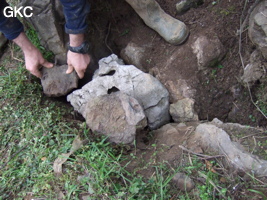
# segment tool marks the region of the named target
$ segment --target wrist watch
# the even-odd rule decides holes
[[[89,42],[86,41],[84,42],[79,46],[77,47],[71,47],[69,43],[68,44],[68,50],[72,51],[70,52],[85,54],[89,53],[90,47],[90,46]]]

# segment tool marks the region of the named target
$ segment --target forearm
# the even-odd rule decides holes
[[[18,37],[23,30],[24,30],[23,27],[22,23],[16,18],[14,17],[8,17],[8,18],[4,16],[4,8],[7,6],[9,6],[5,0],[1,0],[0,7],[0,31],[4,34],[7,39],[12,40]]]
[[[23,32],[19,34],[19,36],[12,40],[23,50],[24,53],[30,52],[36,48],[29,40],[25,34],[24,32]]]
[[[70,46],[75,47],[77,47],[81,45],[84,41],[84,34],[69,34],[70,42]]]

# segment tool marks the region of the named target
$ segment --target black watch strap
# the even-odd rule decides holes
[[[89,42],[86,41],[84,42],[79,46],[77,47],[71,47],[69,43],[68,46],[68,50],[72,51],[70,52],[85,54],[89,53],[90,49],[90,45]]]

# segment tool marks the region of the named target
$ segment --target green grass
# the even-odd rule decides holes
[[[54,55],[51,51],[47,51],[40,43],[37,33],[30,25],[27,25],[31,27],[29,28],[28,28],[25,32],[27,36],[30,40],[40,51],[46,60],[51,61],[53,60],[54,56]]]
[[[267,99],[266,90],[267,86],[266,88],[266,83],[261,83],[261,84],[258,88],[257,93],[256,91],[256,96],[257,100],[256,103],[264,114],[266,117],[267,115]]]
[[[85,195],[88,199],[127,200],[141,200],[194,199],[221,199],[223,195],[231,200],[231,188],[238,183],[243,186],[240,192],[249,193],[248,198],[257,195],[265,197],[263,191],[253,186],[259,184],[255,178],[252,182],[239,183],[238,179],[230,178],[220,170],[217,174],[208,169],[205,163],[196,157],[191,158],[191,163],[174,169],[170,168],[168,163],[160,163],[154,162],[160,149],[154,144],[150,145],[155,149],[150,160],[144,161],[133,171],[127,171],[128,162],[135,161],[142,162],[134,153],[125,156],[121,148],[115,148],[103,138],[92,135],[84,123],[76,120],[71,120],[72,112],[70,108],[59,102],[47,98],[42,95],[42,88],[37,78],[29,79],[28,73],[21,62],[16,69],[10,69],[0,65],[0,103],[1,107],[0,114],[0,199],[24,199],[27,195],[33,198],[58,199],[60,195],[65,199],[79,199]],[[88,141],[84,146],[71,155],[63,165],[63,175],[59,177],[55,176],[53,169],[53,162],[64,153],[69,153],[76,135]],[[183,172],[196,180],[202,178],[204,182],[195,181],[196,186],[194,192],[182,192],[176,189],[171,182],[172,177],[178,172]],[[150,167],[154,168],[154,173],[146,178],[137,172]],[[214,161],[209,161],[214,167],[223,168]],[[229,181],[226,183],[221,182],[222,176]],[[8,61],[4,62],[8,66]]]
[[[154,165],[155,171],[153,176],[148,180],[141,176],[127,171],[124,166],[120,164],[122,160],[126,159],[121,152],[112,147],[104,138],[92,138],[87,127],[84,123],[70,120],[67,120],[62,116],[71,115],[70,107],[64,107],[58,102],[45,98],[42,94],[42,88],[37,78],[29,79],[27,70],[24,67],[22,62],[16,69],[9,69],[4,66],[0,66],[0,93],[1,99],[0,124],[1,122],[0,135],[0,199],[22,199],[28,195],[36,198],[57,199],[60,193],[64,195],[64,199],[77,199],[84,195],[89,195],[88,199],[167,199],[171,197],[169,193],[170,187],[169,183],[174,172],[169,170],[164,164]],[[55,177],[53,169],[53,162],[63,153],[67,153],[71,148],[72,143],[77,134],[90,141],[71,156],[63,165],[63,176]]]
[[[1,108],[0,115],[0,199],[23,199],[27,196],[33,198],[58,199],[60,195],[65,199],[78,199],[82,196],[86,196],[91,199],[167,199],[171,196],[168,192],[170,188],[169,183],[174,172],[169,170],[163,165],[154,165],[155,173],[151,176],[149,180],[135,173],[128,172],[125,168],[128,164],[121,166],[121,161],[127,158],[121,152],[115,149],[107,142],[105,138],[93,137],[84,123],[76,120],[70,120],[69,118],[74,118],[70,107],[59,102],[44,97],[42,93],[42,88],[38,79],[34,77],[29,76],[29,72],[25,68],[23,62],[12,60],[10,56],[5,55],[6,57],[1,59],[0,68],[0,104]],[[88,140],[89,142],[70,156],[63,166],[63,175],[59,177],[54,175],[53,165],[54,161],[64,153],[68,153],[76,136],[79,136]],[[40,49],[46,59],[50,59],[51,53],[46,54],[46,50],[41,46],[36,33],[33,29],[27,29],[26,33],[32,43]],[[21,57],[22,53],[19,48],[15,46],[12,51]]]

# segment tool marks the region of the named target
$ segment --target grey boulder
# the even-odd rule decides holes
[[[156,129],[164,124],[168,123],[170,119],[169,110],[169,94],[166,88],[154,77],[149,74],[144,73],[132,65],[124,65],[122,61],[114,54],[99,61],[99,70],[95,74],[92,81],[88,83],[80,89],[75,91],[67,96],[67,100],[71,103],[74,108],[85,117],[84,109],[87,103],[90,99],[97,96],[109,94],[115,91],[120,91],[136,99],[140,104],[143,108],[146,116],[148,120],[148,126],[152,129]]]
[[[94,131],[101,134],[108,136],[109,141],[119,144],[119,143],[128,144],[133,142],[135,138],[136,130],[139,128],[144,128],[147,124],[146,118],[143,110],[141,106],[137,100],[121,92],[115,92],[115,93],[94,97],[89,100],[86,105],[84,114],[85,116],[87,125]]]
[[[197,126],[192,141],[198,142],[203,149],[208,149],[213,152],[217,152],[222,155],[225,155],[225,157],[232,165],[236,169],[254,174],[257,176],[267,176],[267,161],[261,159],[257,156],[252,154],[245,150],[244,146],[239,143],[232,141],[228,133],[231,133],[231,135],[235,135],[232,133],[245,133],[254,134],[258,132],[257,128],[252,128],[247,126],[243,126],[239,124],[229,123],[225,124],[217,119],[216,119],[209,123],[204,123]]]

